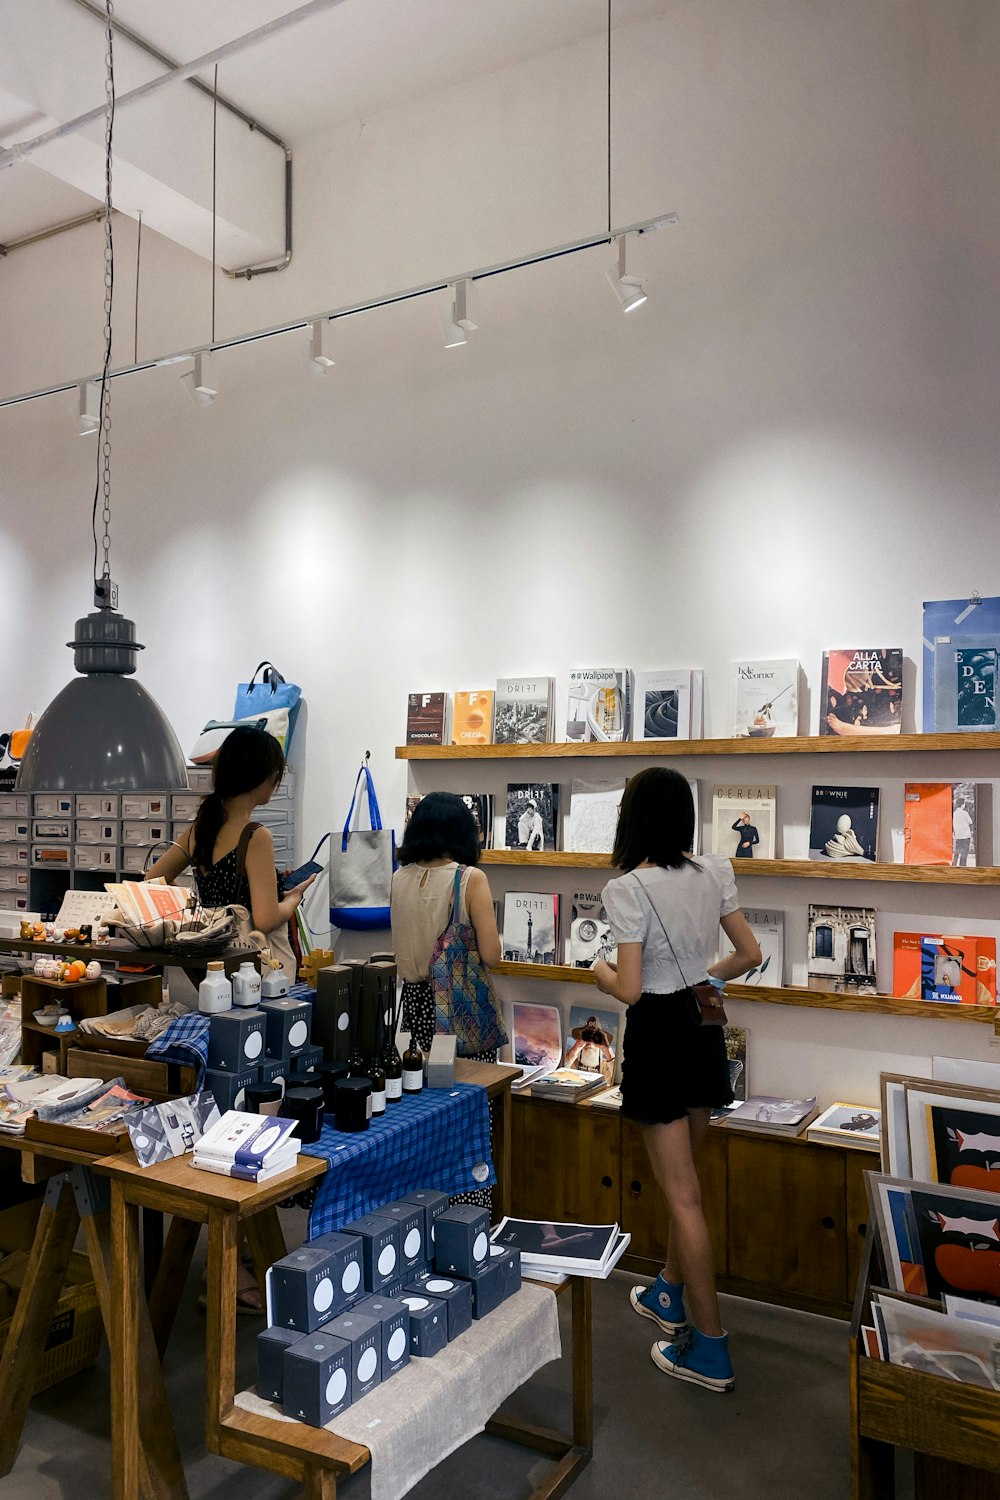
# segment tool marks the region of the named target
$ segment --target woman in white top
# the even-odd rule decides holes
[[[740,976],[760,961],[760,950],[739,905],[730,861],[722,856],[693,857],[694,809],[690,785],[677,771],[651,767],[629,780],[622,798],[612,864],[627,873],[606,885],[603,900],[618,953],[615,965],[599,959],[594,968],[598,988],[628,1006],[623,1047],[622,1115],[639,1123],[654,1174],[668,1205],[670,1226],[664,1269],[651,1288],[633,1287],[630,1296],[634,1311],[653,1320],[669,1339],[652,1345],[652,1360],[667,1373],[717,1391],[732,1390],[734,1380],[726,1336],[721,1326],[709,1234],[703,1210],[695,1161],[709,1125],[710,1110],[732,1101],[723,1027],[701,1024],[700,1007],[690,987],[710,979],[720,982]],[[724,959],[715,959],[721,926],[736,950]],[[694,1325],[688,1329],[684,1306],[685,1287]]]

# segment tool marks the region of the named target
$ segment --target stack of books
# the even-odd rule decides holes
[[[847,1147],[867,1150],[878,1149],[880,1145],[880,1125],[881,1113],[879,1108],[841,1102],[836,1102],[811,1123],[806,1132],[807,1140],[838,1144]]]
[[[253,1182],[263,1182],[294,1166],[300,1147],[300,1140],[292,1135],[296,1122],[278,1117],[228,1111],[198,1140],[193,1153],[193,1165],[204,1170]]]
[[[766,1133],[797,1136],[814,1120],[818,1112],[816,1098],[793,1099],[770,1096],[754,1095],[727,1114],[723,1123],[727,1126],[734,1125],[744,1128],[750,1128]]]
[[[547,1072],[543,1072],[532,1078],[530,1085],[532,1097],[556,1099],[566,1102],[573,1103],[607,1087],[607,1082],[602,1074],[568,1067],[564,1067]]]
[[[630,1234],[621,1230],[618,1224],[600,1225],[528,1220],[505,1217],[492,1234],[493,1244],[516,1249],[520,1252],[522,1269],[526,1275],[536,1279],[562,1281],[567,1275],[578,1275],[607,1280],[630,1242]]]

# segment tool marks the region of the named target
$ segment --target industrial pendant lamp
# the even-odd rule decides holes
[[[136,670],[136,655],[143,648],[135,639],[135,624],[117,611],[118,591],[110,572],[110,445],[111,427],[109,370],[112,345],[112,308],[114,269],[111,187],[114,82],[112,0],[106,0],[107,64],[105,126],[105,354],[95,430],[101,433],[93,507],[94,557],[94,611],[77,621],[72,643],[75,669],[82,675],[69,682],[46,709],[31,734],[16,778],[17,791],[166,791],[188,787],[184,758],[171,725],[156,702],[138,682],[128,680]],[[98,574],[97,510],[103,496],[103,570]]]

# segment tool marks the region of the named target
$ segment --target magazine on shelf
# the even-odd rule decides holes
[[[511,1079],[511,1088],[513,1092],[518,1092],[529,1087],[534,1079],[548,1070],[545,1064],[523,1065],[518,1063],[519,1075]]]
[[[753,1095],[727,1114],[725,1123],[765,1131],[773,1131],[788,1135],[800,1135],[817,1115],[816,1098],[791,1099],[778,1096]]]
[[[489,793],[471,793],[461,792],[457,794],[466,805],[474,819],[481,849],[490,848],[493,844],[494,810],[494,796]],[[408,824],[413,813],[422,798],[421,794],[407,794],[405,799],[404,822],[404,829]]]
[[[632,700],[632,672],[627,668],[606,668],[573,669],[569,675],[566,734],[567,742],[608,742],[628,740],[629,736]]]
[[[626,783],[624,777],[618,780],[593,780],[578,778],[572,779],[569,815],[570,824],[568,846],[571,852],[611,853],[613,849],[620,804]]]
[[[761,962],[736,979],[726,981],[727,986],[740,985],[779,988],[784,984],[783,952],[784,948],[784,912],[774,911],[744,910],[743,914],[748,923],[761,950]],[[719,958],[727,957],[735,951],[734,946],[720,927],[720,939]]]
[[[998,1360],[998,1329],[989,1323],[954,1317],[939,1309],[906,1299],[879,1293],[873,1311],[878,1319],[889,1363],[926,1374],[995,1392],[1000,1391],[1000,1364]]]
[[[821,1113],[809,1126],[806,1132],[808,1140],[834,1141],[843,1146],[867,1149],[880,1147],[880,1108],[840,1102],[836,1102]]]
[[[449,713],[449,695],[443,692],[410,692],[407,701],[406,745],[428,744],[433,745],[444,745],[448,743]]]
[[[933,647],[933,726],[935,732],[970,732],[995,731],[998,726],[996,706],[997,668],[1000,657],[1000,634],[979,637],[949,636],[936,638]]]
[[[876,862],[878,854],[879,789],[851,786],[817,786],[812,787],[809,836],[809,858],[814,861],[844,863]]]
[[[957,934],[926,934],[897,931],[893,937],[893,993],[896,997],[943,1003],[982,1005],[995,1005],[997,1001],[996,968],[996,941],[994,937]]]
[[[977,863],[976,833],[979,813],[977,784],[969,781],[904,784],[904,864],[934,864],[956,867],[974,867]]]
[[[589,1097],[589,1106],[596,1108],[605,1108],[620,1111],[622,1104],[621,1084],[601,1090]]]
[[[965,598],[923,601],[922,618],[922,728],[926,733],[938,728],[935,710],[935,680],[936,648],[937,644],[948,645],[957,640],[973,646],[980,644],[1000,646],[1000,597],[972,595]]]
[[[607,1086],[607,1079],[599,1073],[589,1072],[569,1067],[563,1067],[536,1076],[531,1085],[531,1095],[569,1103],[574,1103],[593,1094]]]
[[[506,790],[506,798],[504,832],[504,847],[510,850],[522,850],[528,852],[556,851],[559,799],[559,786],[555,783],[508,783]]]
[[[599,958],[614,963],[618,947],[613,942],[601,891],[575,891],[571,899],[571,914],[566,943],[566,963],[571,967],[592,968]]]
[[[730,1079],[730,1085],[734,1095],[734,1108],[746,1101],[749,1095],[748,1082],[748,1060],[749,1032],[747,1028],[728,1023],[724,1028],[724,1034]]]
[[[538,1068],[549,1071],[561,1065],[563,1053],[562,1019],[559,1007],[515,1001],[512,1006],[512,1056],[515,1064],[530,1068]]]
[[[544,743],[552,739],[554,679],[550,677],[499,678],[496,687],[494,705],[494,743],[501,744]]]
[[[735,737],[765,738],[797,736],[798,732],[798,685],[800,665],[797,659],[734,662],[731,733]]]
[[[844,650],[832,650],[823,653],[820,696],[819,734],[848,736],[901,733],[903,698],[902,676],[903,653],[901,648],[853,648]]]
[[[528,891],[505,892],[502,929],[502,947],[504,961],[552,965],[557,963],[559,936],[559,894]]]
[[[620,1021],[617,1013],[591,1006],[574,1005],[570,1008],[569,1033],[566,1039],[564,1065],[566,1069],[575,1070],[596,1076],[604,1086],[613,1084],[618,1054],[618,1033]]]
[[[663,669],[636,673],[632,717],[632,740],[687,739],[700,736],[702,724],[703,673],[701,669]]]
[[[557,1271],[589,1271],[598,1273],[604,1268],[615,1251],[621,1232],[618,1223],[600,1225],[519,1219],[507,1216],[498,1224],[491,1237],[494,1244],[520,1250],[522,1269],[536,1268]]]
[[[807,913],[807,988],[823,991],[876,994],[876,913],[874,908],[832,906],[810,903]]]
[[[711,853],[722,854],[734,859],[775,859],[776,791],[774,786],[726,784],[713,787]]]
[[[492,742],[494,693],[491,688],[456,692],[453,699],[451,741],[454,745],[488,744]]]

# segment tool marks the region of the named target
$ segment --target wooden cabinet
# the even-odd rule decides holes
[[[640,1258],[663,1263],[670,1216],[652,1175],[639,1127],[627,1120],[621,1120],[621,1227],[631,1234],[630,1259]],[[726,1144],[719,1131],[709,1132],[699,1163],[704,1208],[711,1235],[717,1275],[725,1275],[727,1263],[726,1206],[728,1174]]]
[[[513,1111],[512,1134],[512,1212],[521,1217],[596,1223],[621,1222],[621,1171],[620,1122],[616,1114],[527,1098],[516,1100]]]
[[[869,1206],[865,1178],[865,1172],[880,1170],[879,1155],[875,1153],[856,1149],[845,1153],[846,1187],[846,1219],[848,1294],[852,1297],[862,1270],[866,1235],[869,1217]]]

